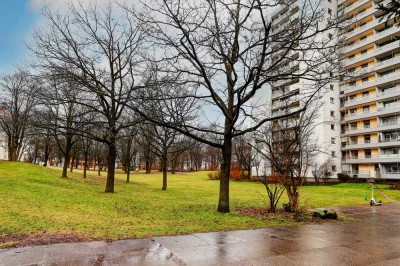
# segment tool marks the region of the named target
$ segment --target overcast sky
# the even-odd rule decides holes
[[[41,17],[39,12],[44,5],[54,8],[64,7],[69,0],[0,0],[0,73],[8,72],[12,70],[16,65],[21,63],[28,58],[29,53],[25,43],[28,43],[32,32],[39,22]],[[95,0],[71,0],[74,2],[94,2]],[[134,2],[137,0],[130,0],[129,2]],[[98,1],[109,1],[107,0],[96,0]]]

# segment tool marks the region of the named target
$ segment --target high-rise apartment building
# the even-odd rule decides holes
[[[356,0],[338,0],[338,15],[343,16],[350,19],[350,23],[342,33],[342,37],[346,40],[345,45],[341,50],[342,57],[343,73],[347,73],[340,83],[341,144],[342,156],[342,171],[354,176],[365,178],[377,178],[381,177],[387,179],[400,178],[400,43],[400,29],[393,20],[381,19],[382,13],[377,8],[378,3],[386,4],[390,1]]]
[[[317,99],[320,103],[314,129],[318,144],[321,151],[315,159],[315,163],[321,165],[329,161],[329,169],[325,169],[335,178],[336,174],[341,172],[340,128],[340,103],[339,86],[338,82],[326,84],[321,90],[321,93]],[[287,113],[291,113],[301,108],[310,95],[310,81],[302,78],[279,80],[271,84],[271,115],[274,117]],[[304,1],[300,0],[293,0],[276,11],[272,18],[272,33],[275,34],[280,31],[289,23],[297,23],[297,19],[302,13],[301,9],[304,5]],[[325,22],[337,14],[337,0],[325,0],[318,5],[324,10]],[[296,71],[301,68],[302,61],[298,65],[285,62],[285,67],[291,66],[291,71]],[[325,32],[323,38],[335,39],[334,32]],[[288,57],[292,58],[294,63],[299,56],[294,50]],[[311,177],[313,169],[309,168],[307,176]]]
[[[334,177],[339,172],[347,173],[352,176],[363,178],[380,178],[391,179],[400,178],[400,28],[397,21],[382,18],[383,14],[377,8],[379,3],[387,4],[390,0],[322,0],[320,4],[328,17],[333,15],[347,19],[346,26],[336,37],[344,46],[340,49],[341,59],[341,66],[340,73],[343,75],[339,84],[329,84],[321,99],[320,118],[320,125],[316,127],[316,133],[320,138],[320,144],[328,148],[319,156],[318,161],[333,160],[331,171]],[[300,79],[278,81],[272,84],[271,108],[272,116],[276,116],[284,112],[293,111],[301,106],[304,88]],[[273,30],[279,30],[286,21],[295,21],[295,17],[300,13],[300,0],[293,0],[290,4],[278,10],[273,17]]]

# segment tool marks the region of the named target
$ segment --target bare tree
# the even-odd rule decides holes
[[[39,86],[37,82],[29,73],[24,70],[18,70],[13,73],[1,76],[0,83],[1,92],[0,93],[0,126],[6,137],[6,148],[8,152],[8,161],[20,161],[24,151],[27,131],[30,125],[30,120],[33,109],[35,107],[37,90]]]
[[[278,176],[272,175],[268,178],[267,174],[265,169],[259,169],[262,167],[266,168],[268,164],[268,160],[265,156],[256,156],[252,162],[253,166],[255,167],[256,173],[255,173],[258,179],[264,186],[267,192],[268,199],[269,201],[268,212],[273,213],[277,212],[277,205],[280,199],[286,188],[282,183]],[[256,144],[256,148],[260,145]],[[261,155],[264,153],[261,151]]]
[[[204,0],[192,1],[166,0],[150,1],[141,1],[144,7],[138,17],[144,22],[155,46],[159,49],[154,58],[158,65],[157,82],[153,89],[161,89],[160,83],[170,82],[187,88],[182,94],[165,90],[154,100],[159,102],[173,97],[191,99],[195,103],[185,110],[174,112],[166,109],[164,116],[150,116],[141,110],[143,103],[133,107],[135,111],[154,123],[172,128],[190,137],[220,150],[222,157],[218,212],[229,212],[229,180],[231,164],[233,139],[257,129],[268,121],[293,115],[287,114],[272,118],[266,115],[262,106],[267,101],[259,101],[260,91],[273,81],[303,78],[309,85],[309,96],[316,94],[322,87],[333,79],[328,74],[334,70],[337,57],[335,52],[336,46],[325,34],[334,30],[337,26],[337,21],[333,18],[326,23],[324,13],[315,1],[305,1],[295,22],[283,25],[279,30],[272,32],[271,9],[288,4],[284,1],[245,0],[241,1]],[[195,120],[187,120],[184,115],[191,112],[198,114]],[[219,137],[214,141],[203,137],[209,132]],[[304,105],[292,113],[300,113],[308,108],[307,100]],[[293,59],[293,53],[300,53],[299,57]],[[287,64],[288,60],[293,60],[294,64]]]
[[[320,152],[317,136],[315,134],[316,119],[318,116],[318,106],[299,114],[267,124],[255,137],[255,142],[258,144],[253,146],[268,162],[271,168],[271,175],[276,176],[281,184],[285,187],[289,200],[289,210],[294,212],[298,211],[299,197],[299,189],[303,184],[311,167],[316,155]]]
[[[314,178],[316,183],[320,183],[320,179],[324,179],[324,180],[332,176],[332,170],[333,160],[330,158],[320,163],[315,160],[313,164],[312,165],[312,174]]]
[[[238,165],[241,172],[241,178],[243,178],[250,179],[251,173],[251,169],[252,163],[254,159],[255,153],[252,148],[250,144],[251,140],[252,142],[250,135],[242,135],[234,139],[233,146],[233,154],[237,164]]]
[[[34,34],[34,44],[31,48],[37,59],[36,67],[41,70],[43,74],[50,73],[61,80],[78,84],[83,95],[76,103],[90,109],[90,111],[98,114],[95,121],[88,121],[103,130],[96,130],[100,135],[91,136],[94,140],[104,142],[108,147],[107,178],[105,192],[114,192],[114,180],[117,151],[116,144],[119,132],[124,128],[132,125],[122,119],[128,102],[132,100],[132,94],[136,89],[141,87],[140,66],[142,61],[141,52],[145,38],[145,33],[140,25],[129,12],[110,2],[102,7],[91,4],[87,6],[70,4],[65,12],[53,12],[48,9],[44,9],[43,13],[48,26]]]
[[[118,152],[120,161],[123,165],[124,170],[126,174],[126,183],[130,183],[130,174],[132,162],[135,159],[138,152],[139,146],[138,147],[137,137],[138,129],[134,127],[130,127],[132,128],[127,128],[123,130],[122,135],[117,142]]]

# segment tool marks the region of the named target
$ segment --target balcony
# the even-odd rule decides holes
[[[377,147],[378,143],[377,139],[372,141],[366,142],[365,141],[355,142],[350,142],[345,146],[346,150],[357,149],[365,149]]]
[[[395,130],[400,128],[400,120],[398,121],[395,120],[395,121],[386,122],[378,123],[378,126],[380,131]]]
[[[356,135],[365,133],[369,133],[378,131],[378,127],[376,126],[371,126],[367,127],[358,127],[352,128],[354,127],[348,127],[350,128],[346,129],[346,135]],[[381,130],[380,127],[379,130]]]
[[[377,112],[377,110],[367,110],[369,111],[357,112],[349,113],[345,115],[345,119],[346,123],[348,121],[361,119],[373,116],[376,116]]]
[[[282,101],[279,101],[273,104],[272,103],[272,108],[275,109],[283,107],[287,107],[299,101],[300,99],[299,95],[296,95],[291,97],[286,100]]]
[[[361,0],[357,1],[353,3],[345,8],[344,7],[343,14],[344,14],[348,13],[359,7],[368,2],[370,1],[368,0]]]
[[[391,114],[392,113],[396,113],[400,112],[400,104],[393,104],[393,105],[385,107],[381,107],[377,108],[377,114],[378,116],[383,115]]]
[[[390,59],[383,61],[380,62],[374,65],[375,69],[375,70],[379,70],[384,68],[387,67],[392,66],[398,64],[400,64],[400,56],[397,56]]]
[[[375,20],[371,22],[360,27],[356,28],[352,31],[347,33],[345,36],[346,39],[349,39],[354,37],[358,35],[379,25],[385,23],[385,21],[380,21],[379,19],[375,19]]]
[[[352,177],[363,178],[368,178],[373,177],[372,173],[369,171],[365,171],[353,170],[351,171],[343,171],[343,173],[345,173]]]
[[[348,107],[356,105],[365,104],[363,103],[373,102],[377,100],[377,96],[373,95],[369,95],[371,96],[364,96],[361,98],[350,99],[345,102],[344,107]]]
[[[340,51],[344,54],[349,52],[353,50],[356,50],[370,43],[372,43],[386,36],[390,35],[399,31],[399,29],[396,24],[394,26],[382,32],[378,33],[371,37],[344,47]]]
[[[350,93],[355,92],[359,90],[365,89],[371,87],[378,86],[388,82],[392,82],[398,79],[400,79],[400,71],[398,72],[394,72],[384,76],[378,77],[373,81],[371,81],[363,82],[362,84],[351,86],[341,87],[341,89],[345,90],[345,93]]]
[[[400,41],[396,41],[394,42],[377,48],[373,51],[363,54],[360,56],[348,59],[344,59],[343,62],[344,66],[348,66],[354,64],[355,64],[366,59],[368,59],[372,57],[377,56],[384,53],[394,49],[400,47]]]
[[[400,171],[391,171],[383,170],[381,174],[381,178],[388,179],[400,179]]]

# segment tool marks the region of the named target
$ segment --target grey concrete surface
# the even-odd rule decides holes
[[[335,208],[339,214],[360,219],[357,221],[259,229],[209,233],[205,233],[177,236],[156,237],[152,239],[132,240],[109,242],[100,241],[84,243],[66,244],[61,244],[0,250],[0,265],[140,265],[400,265],[400,203],[392,203],[381,206],[371,207],[367,205],[363,206]]]

